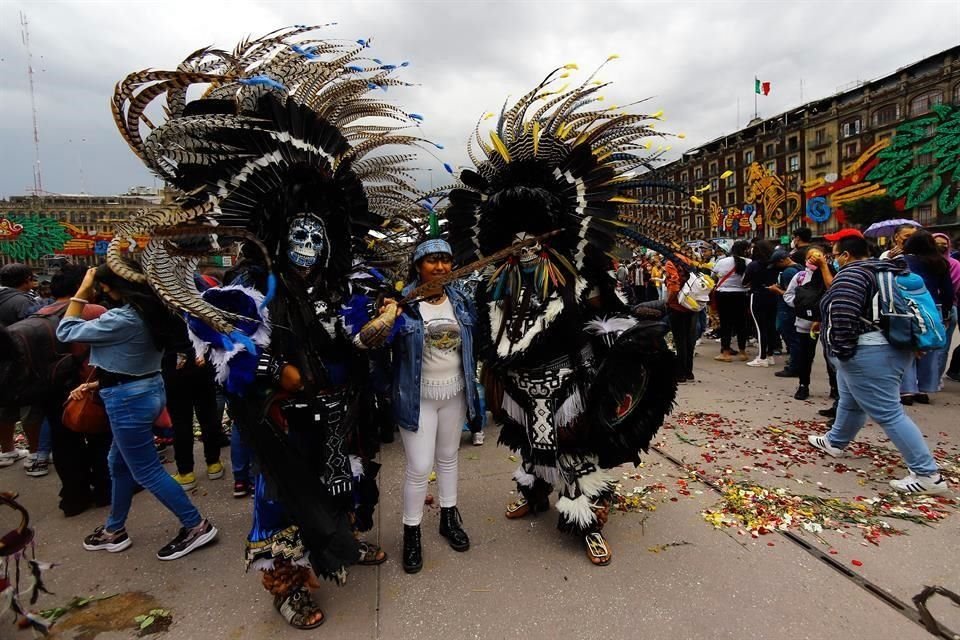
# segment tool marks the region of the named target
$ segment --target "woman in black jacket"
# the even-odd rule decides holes
[[[751,263],[747,267],[743,277],[743,284],[749,287],[750,297],[750,310],[756,330],[759,350],[757,357],[746,365],[754,367],[768,367],[776,364],[772,355],[772,347],[775,341],[776,331],[776,306],[778,297],[773,289],[776,285],[777,273],[771,266],[770,260],[773,253],[773,244],[766,240],[759,240],[754,244]]]

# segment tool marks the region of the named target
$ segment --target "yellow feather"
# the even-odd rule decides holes
[[[663,112],[664,111],[660,110],[650,116],[651,118],[658,119],[662,117],[663,116]]]
[[[620,55],[618,54],[612,54],[607,58],[607,62],[620,58]]]
[[[694,204],[703,204],[703,200],[702,199],[695,196],[690,196],[690,201]]]
[[[575,63],[568,63],[563,66],[564,69],[571,70],[578,70],[579,68],[577,64]]]
[[[490,137],[494,147],[504,160],[508,164],[511,160],[510,154],[506,146],[494,130],[490,132]]]
[[[534,121],[532,128],[533,147],[534,151],[534,158],[538,155],[539,144],[540,134],[540,126],[538,121]]]
[[[483,120],[487,120],[495,116],[496,115],[492,112],[488,112],[483,116]]]
[[[677,137],[681,139],[685,139],[686,137],[687,136],[683,133],[679,133],[678,132]]]
[[[720,175],[721,180],[722,179],[726,179],[731,176],[733,175],[733,171],[729,170],[728,170],[724,172]]]
[[[624,196],[614,196],[607,201],[612,202],[633,204],[639,204],[641,200]]]

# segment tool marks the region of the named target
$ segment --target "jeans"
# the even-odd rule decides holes
[[[900,381],[910,361],[914,356],[912,352],[896,349],[888,345],[859,345],[854,355],[847,362],[830,357],[836,368],[840,396],[834,425],[826,436],[831,446],[843,449],[853,440],[864,425],[868,415],[881,426],[887,436],[898,449],[909,469],[919,475],[935,475],[939,470],[918,427],[904,411],[899,401]]]
[[[245,483],[252,484],[253,479],[252,466],[251,467],[252,454],[250,449],[244,441],[235,422],[231,430],[230,446],[231,462],[232,470],[235,483]]]
[[[796,318],[791,309],[778,308],[776,319],[776,328],[782,338],[788,353],[788,360],[784,368],[795,373],[799,368],[799,352],[801,348],[801,337],[798,333],[795,327],[795,322]]]
[[[165,396],[163,379],[159,374],[152,377],[101,389],[100,394],[106,408],[114,438],[108,457],[112,486],[112,505],[105,527],[109,532],[117,531],[124,527],[131,505],[135,485],[139,484],[149,491],[169,510],[177,516],[183,527],[192,528],[201,522],[201,516],[182,488],[163,468],[154,444],[152,425],[164,406]]]
[[[917,357],[911,352],[911,358],[908,363],[901,381],[900,390],[901,394],[911,394],[922,393],[926,394],[938,392],[940,380],[938,369],[940,362],[939,351],[933,351]]]
[[[45,418],[41,426],[39,442],[37,452],[37,456],[39,460],[48,460],[53,447],[52,442],[51,426],[49,420]]]
[[[418,430],[414,431],[404,429],[400,431],[406,460],[403,493],[403,525],[416,526],[421,524],[430,471],[436,469],[440,507],[444,508],[455,507],[457,503],[458,475],[458,457],[461,427],[466,415],[466,394],[461,392],[451,398],[440,400],[421,398]]]

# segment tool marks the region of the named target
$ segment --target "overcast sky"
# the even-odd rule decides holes
[[[154,179],[123,142],[112,121],[108,103],[115,83],[129,73],[149,67],[171,69],[191,51],[209,44],[230,49],[242,38],[291,24],[339,22],[326,32],[331,38],[373,38],[373,55],[389,62],[411,61],[401,77],[420,86],[390,91],[387,97],[424,116],[423,134],[446,146],[441,158],[453,164],[466,164],[465,140],[484,110],[498,110],[505,96],[523,94],[555,66],[576,61],[583,75],[613,52],[621,56],[599,76],[616,84],[604,93],[611,104],[652,96],[649,112],[663,109],[666,120],[661,128],[687,135],[674,143],[671,155],[736,129],[752,117],[754,75],[773,84],[770,97],[759,97],[761,117],[801,104],[801,80],[804,100],[827,96],[857,80],[868,80],[960,43],[960,2],[954,0],[787,2],[608,2],[580,0],[560,2],[395,1],[391,2],[313,0],[301,2],[166,0],[159,2],[56,2],[3,0],[0,9],[0,196],[23,194],[32,184],[33,143],[26,52],[20,37],[19,12],[27,14],[34,64],[43,187],[50,192],[116,194],[134,185],[154,186]]]

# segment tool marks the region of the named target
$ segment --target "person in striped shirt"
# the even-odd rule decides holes
[[[877,294],[876,273],[882,271],[904,272],[908,269],[902,257],[882,261],[869,259],[869,246],[860,234],[848,234],[833,244],[833,255],[841,268],[821,301],[821,335],[829,358],[836,368],[840,396],[834,423],[827,434],[809,436],[809,444],[832,457],[843,457],[847,446],[864,425],[868,415],[878,423],[902,455],[910,473],[905,478],[892,480],[890,484],[896,491],[918,494],[940,494],[949,492],[947,481],[943,478],[919,428],[904,411],[899,398],[900,382],[910,361],[915,355],[912,351],[898,349],[889,344],[873,317],[873,300]]]

